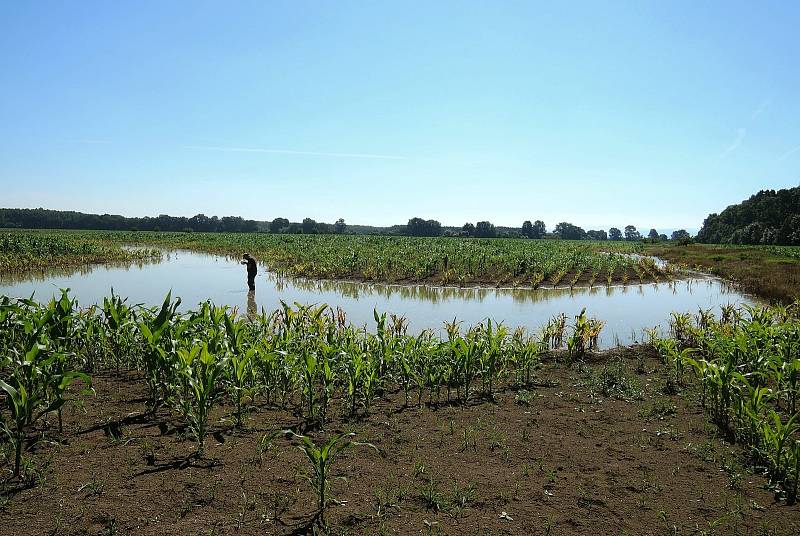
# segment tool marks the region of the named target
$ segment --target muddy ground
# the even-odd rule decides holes
[[[339,502],[327,508],[328,534],[583,534],[602,535],[751,534],[800,535],[800,507],[777,500],[764,477],[743,468],[737,446],[726,444],[706,421],[691,388],[680,395],[665,395],[661,363],[653,357],[637,358],[637,349],[601,355],[584,364],[569,366],[549,360],[537,373],[534,385],[523,391],[506,387],[492,400],[478,400],[469,405],[421,406],[404,407],[403,393],[388,394],[360,421],[348,422],[335,415],[325,431],[351,431],[380,450],[362,446],[345,450],[334,466],[333,493]],[[310,468],[297,443],[276,432],[302,424],[295,414],[260,403],[251,412],[243,429],[233,429],[228,406],[215,412],[203,459],[194,458],[195,445],[172,414],[163,410],[154,419],[144,416],[145,385],[132,373],[106,373],[95,375],[96,395],[66,412],[63,443],[40,443],[31,455],[30,482],[24,486],[6,479],[0,499],[0,533],[13,535],[72,534],[301,534],[321,532],[314,516],[316,500],[306,479]],[[328,434],[309,432],[316,440]]]

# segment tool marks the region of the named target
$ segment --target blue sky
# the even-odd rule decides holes
[[[800,3],[790,2],[343,2],[83,2],[3,2],[0,16],[0,206],[37,207],[141,215],[233,214],[255,219],[290,218],[372,224],[401,223],[416,215],[452,225],[486,219],[500,225],[519,225],[524,220],[569,221],[588,229],[633,224],[641,228],[699,228],[704,217],[763,189],[800,185]]]

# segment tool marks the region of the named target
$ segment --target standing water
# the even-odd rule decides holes
[[[490,319],[503,322],[510,327],[523,326],[536,331],[555,315],[565,313],[569,322],[585,307],[589,316],[607,322],[598,341],[602,348],[641,341],[644,328],[666,328],[672,312],[696,312],[700,309],[717,309],[724,304],[753,304],[755,300],[737,291],[719,279],[699,277],[694,279],[637,285],[572,289],[513,289],[434,287],[422,285],[397,285],[280,278],[260,267],[255,294],[248,294],[245,267],[230,258],[181,250],[166,253],[161,263],[92,266],[68,272],[27,274],[23,277],[0,275],[0,294],[46,301],[63,287],[84,306],[98,303],[114,289],[115,294],[128,298],[128,304],[160,305],[169,290],[174,297],[181,297],[184,310],[207,300],[249,311],[272,310],[280,307],[280,299],[287,303],[322,304],[343,308],[350,322],[370,328],[374,325],[373,310],[406,316],[411,332],[429,328],[439,331],[445,322],[457,318],[466,327]]]

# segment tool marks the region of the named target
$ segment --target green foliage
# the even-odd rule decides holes
[[[442,233],[441,224],[435,220],[425,220],[417,217],[409,219],[406,228],[407,234],[420,237],[433,237],[440,236]]]
[[[636,243],[510,239],[503,240],[337,235],[280,235],[249,233],[156,233],[50,232],[16,231],[8,234],[14,243],[32,241],[37,244],[69,244],[75,249],[90,248],[92,255],[73,254],[67,249],[26,246],[27,256],[21,256],[14,248],[5,255],[0,247],[0,272],[18,270],[33,266],[61,266],[118,260],[159,259],[160,253],[150,248],[182,248],[240,257],[244,253],[251,253],[278,274],[323,279],[353,278],[376,281],[424,281],[459,285],[497,283],[536,287],[548,284],[574,286],[586,280],[585,274],[592,274],[587,283],[627,283],[632,273],[645,280],[659,280],[670,275],[649,258],[631,255],[642,251],[642,244]],[[123,244],[145,248],[121,248]]]
[[[19,476],[25,444],[38,422],[54,412],[58,414],[59,432],[62,428],[61,410],[66,401],[65,396],[67,390],[75,380],[81,380],[87,389],[91,389],[91,381],[88,375],[76,369],[76,361],[67,348],[70,341],[79,333],[74,323],[73,303],[64,291],[60,300],[52,300],[46,306],[40,306],[29,300],[19,300],[15,302],[5,297],[0,300],[0,348],[4,349],[0,362],[0,388],[5,393],[10,419],[0,419],[0,428],[14,450],[14,477]]]
[[[178,406],[182,409],[186,421],[197,440],[198,448],[198,456],[203,454],[205,438],[209,413],[221,391],[221,379],[227,365],[225,356],[221,357],[209,351],[208,344],[204,342],[199,344],[194,344],[189,348],[179,348],[177,352],[179,359],[179,386],[175,394]]]
[[[497,282],[536,286],[549,282],[561,282],[569,274],[593,273],[607,275],[611,282],[624,282],[626,274],[640,270],[652,279],[666,276],[649,258],[627,255],[642,251],[642,244],[586,241],[512,240],[337,235],[333,236],[302,235],[224,234],[114,233],[110,236],[117,241],[169,248],[180,247],[236,256],[249,251],[278,274],[323,279],[353,278],[378,281],[433,281],[445,284],[463,284]]]
[[[123,249],[121,243],[115,243],[93,233],[29,232],[12,231],[0,234],[0,273],[24,272],[33,269],[55,269],[73,266],[104,262],[125,262],[158,260],[162,254],[158,251],[149,249]]]
[[[197,442],[199,455],[203,454],[212,411],[225,399],[233,408],[231,417],[237,427],[242,425],[250,403],[259,399],[294,411],[304,419],[307,428],[324,427],[334,399],[344,401],[338,406],[347,418],[358,418],[393,386],[402,387],[408,405],[411,392],[417,392],[416,403],[440,404],[443,398],[468,403],[476,396],[494,397],[498,385],[511,382],[523,388],[530,384],[541,354],[560,345],[565,333],[574,331],[563,316],[555,318],[542,333],[533,336],[520,329],[510,332],[503,324],[488,320],[462,332],[456,320],[446,326],[447,339],[438,338],[427,330],[415,336],[407,334],[405,318],[374,312],[374,332],[347,324],[343,312],[321,305],[283,304],[278,311],[251,319],[205,301],[194,311],[181,312],[181,301],[168,293],[160,307],[127,306],[125,301],[114,294],[103,300],[103,306],[80,310],[67,293],[43,307],[29,300],[2,299],[0,310],[0,344],[6,356],[0,368],[3,389],[9,401],[6,436],[19,447],[41,418],[50,413],[60,413],[67,387],[78,377],[88,383],[88,376],[76,371],[89,367],[139,370],[149,393],[145,406],[151,416],[160,411],[175,411]]]
[[[565,240],[582,240],[586,238],[586,232],[582,228],[567,222],[562,222],[557,224],[553,232],[557,236]]]
[[[800,191],[800,187],[786,189],[761,191],[739,204],[729,206],[719,214],[714,213],[708,216],[697,236],[697,240],[704,243],[786,245],[800,245]]]
[[[791,502],[797,499],[800,459],[800,424],[797,420],[797,400],[800,390],[800,320],[797,303],[787,307],[723,307],[719,318],[701,309],[693,319],[690,315],[673,315],[671,330],[673,339],[653,341],[669,366],[675,382],[680,383],[684,365],[693,370],[702,388],[702,404],[713,421],[723,433],[745,445],[753,464],[768,467],[774,484]]]
[[[572,327],[573,331],[571,336],[567,339],[567,348],[570,358],[575,359],[583,357],[587,350],[596,348],[598,339],[605,322],[592,318],[586,317],[586,308],[583,308],[580,314],[575,317],[575,322]]]

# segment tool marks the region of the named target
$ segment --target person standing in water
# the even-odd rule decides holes
[[[248,286],[250,291],[255,291],[255,278],[257,274],[257,268],[256,261],[248,254],[244,254],[242,264],[247,266],[247,278]]]

